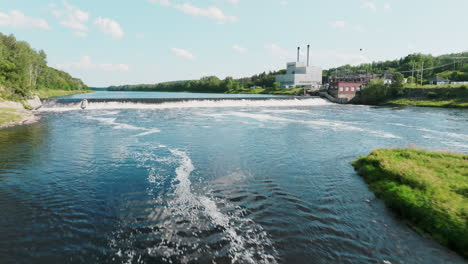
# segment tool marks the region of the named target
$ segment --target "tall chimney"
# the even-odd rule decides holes
[[[307,67],[309,67],[309,57],[310,45],[307,45]]]
[[[298,47],[297,50],[297,62],[299,62],[300,51],[300,47]]]

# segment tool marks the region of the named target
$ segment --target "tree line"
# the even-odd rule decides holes
[[[437,76],[445,78],[454,81],[468,81],[468,52],[463,52],[461,53],[457,53],[435,56],[417,53],[408,55],[402,58],[395,60],[391,60],[378,62],[366,63],[356,66],[346,65],[324,71],[324,76],[328,76],[344,74],[352,72],[361,72],[379,74],[385,73],[386,71],[399,72],[403,74],[405,78],[408,78],[409,83],[426,83],[428,79]]]
[[[246,89],[257,87],[263,88],[269,90],[279,88],[279,84],[275,82],[275,76],[279,74],[284,74],[286,70],[279,70],[281,71],[264,72],[260,74],[238,79],[235,79],[231,77],[226,77],[225,79],[221,79],[215,76],[204,77],[198,80],[192,80],[168,82],[153,84],[124,85],[118,86],[112,86],[108,87],[108,90],[113,91],[151,91],[174,92],[187,92],[210,93],[236,93],[241,92]]]
[[[14,100],[28,97],[34,94],[34,91],[45,89],[68,90],[85,90],[89,88],[79,79],[74,78],[67,73],[47,66],[46,54],[43,50],[37,51],[31,48],[27,42],[23,41],[17,41],[13,35],[5,35],[0,32],[0,97],[6,99],[10,99]]]

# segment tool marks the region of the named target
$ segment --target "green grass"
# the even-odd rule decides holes
[[[437,107],[456,108],[468,108],[468,87],[465,85],[448,85],[438,86],[434,85],[416,86],[411,86],[407,85],[405,88],[404,94],[397,98],[392,98],[382,103],[385,105],[410,106]]]
[[[90,90],[64,90],[46,89],[41,89],[43,90],[38,90],[33,93],[38,96],[42,99],[53,97],[71,95],[76,94],[87,93],[91,93],[94,91]]]
[[[386,104],[401,106],[411,106],[432,107],[436,107],[459,108],[468,108],[468,98],[464,98],[460,99],[452,99],[448,100],[440,99],[441,100],[435,99],[400,99],[387,101]]]
[[[10,108],[4,108],[0,107],[0,127],[4,125],[5,124],[18,121],[22,119],[22,115],[19,113],[18,113],[16,109]]]
[[[468,155],[431,152],[413,149],[379,149],[366,156],[361,157],[351,164],[365,180],[369,184],[369,188],[391,208],[414,225],[418,229],[430,235],[433,239],[468,258]]]
[[[446,84],[448,85],[431,85],[425,84],[427,85],[422,85],[422,86],[418,84],[405,84],[405,88],[412,88],[425,89],[442,88],[457,88],[466,87],[467,85],[460,84],[458,85]]]

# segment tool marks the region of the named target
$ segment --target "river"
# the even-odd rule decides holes
[[[128,102],[91,102],[86,110],[80,110],[78,103],[48,104],[38,111],[43,120],[33,125],[0,130],[0,262],[5,263],[468,263],[458,255],[417,233],[376,199],[350,165],[351,161],[378,148],[415,147],[431,150],[468,153],[468,111],[455,109],[370,107],[332,104],[319,98],[285,100],[275,97],[269,100],[213,100],[143,104]],[[69,98],[212,98],[226,95],[113,92],[99,92],[94,94],[76,95]]]

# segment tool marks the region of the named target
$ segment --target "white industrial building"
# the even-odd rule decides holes
[[[293,62],[287,63],[287,71],[285,75],[276,75],[276,82],[280,83],[282,88],[294,88],[298,87],[319,88],[322,83],[322,69],[319,67],[309,65],[309,47],[308,45],[307,56],[307,63],[299,61],[300,48],[298,48],[298,53],[297,62]]]

